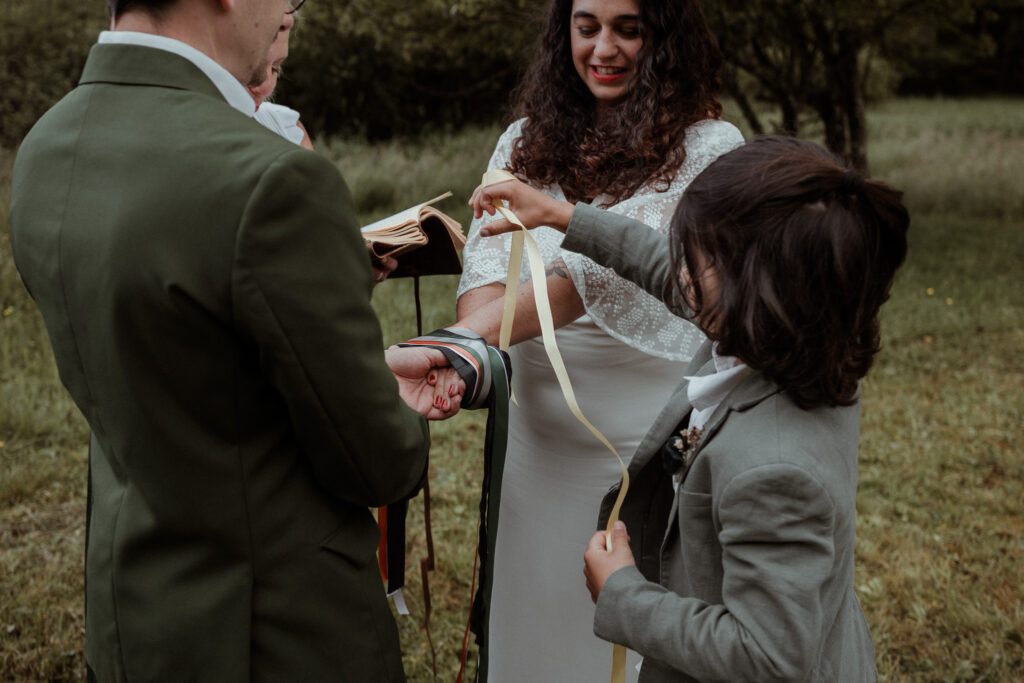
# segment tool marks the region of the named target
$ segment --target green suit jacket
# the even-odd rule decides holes
[[[331,162],[286,141],[230,107],[202,72],[177,55],[139,46],[97,45],[91,52],[79,85],[40,120],[19,149],[12,186],[11,233],[17,266],[45,319],[62,380],[93,429],[90,456],[91,499],[86,558],[86,660],[100,681],[194,680],[403,681],[397,633],[374,559],[378,532],[368,508],[415,494],[425,475],[429,438],[425,420],[404,405],[383,359],[381,331],[370,306],[372,274],[344,181]]]
[[[732,390],[710,416],[676,491],[662,464],[661,449],[691,411],[685,379],[638,447],[629,465],[631,484],[619,516],[627,525],[637,566],[620,569],[607,579],[596,605],[594,628],[599,637],[629,646],[645,656],[640,683],[699,681],[771,681],[860,682],[876,680],[873,644],[854,589],[854,545],[859,405],[803,410],[762,374],[755,371]],[[670,270],[667,239],[620,216],[579,204],[562,247],[583,253],[666,300]],[[686,375],[703,375],[714,371],[709,342],[696,354]],[[618,492],[618,486],[602,501],[602,529]]]

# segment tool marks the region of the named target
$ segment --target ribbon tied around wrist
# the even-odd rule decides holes
[[[494,555],[493,551],[496,539],[508,432],[508,408],[510,392],[511,364],[507,353],[487,344],[479,335],[465,328],[450,327],[434,331],[397,345],[401,347],[427,347],[441,351],[466,385],[461,407],[469,409],[487,408],[482,489],[479,507],[478,543],[473,577],[475,584],[479,564],[479,588],[473,594],[469,623],[463,639],[462,667],[466,660],[468,635],[471,630],[480,649],[476,681],[487,681],[488,655],[487,651]],[[461,668],[456,683],[462,682]]]

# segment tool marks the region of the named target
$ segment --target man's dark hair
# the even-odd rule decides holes
[[[888,298],[895,273],[906,257],[909,214],[901,202],[902,193],[882,183],[866,179],[817,144],[786,137],[761,137],[717,159],[690,184],[678,206],[671,223],[673,269],[678,274],[684,262],[692,276],[689,291],[695,314],[723,354],[735,356],[782,387],[802,407],[849,405],[856,401],[859,380],[867,373],[880,344],[878,310]],[[695,255],[699,254],[716,269],[720,288],[717,300],[705,303]],[[686,296],[686,284],[675,280],[676,294]]]
[[[142,9],[150,11],[151,13],[158,14],[176,2],[178,0],[107,0],[108,10],[112,19],[131,9]]]

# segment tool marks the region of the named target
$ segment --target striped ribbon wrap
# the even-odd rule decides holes
[[[511,364],[507,353],[489,345],[475,333],[465,328],[450,327],[440,329],[399,344],[399,347],[426,347],[440,350],[467,386],[462,401],[462,409],[488,409],[484,449],[484,469],[479,510],[477,561],[479,566],[478,588],[473,598],[469,628],[475,636],[479,654],[476,681],[487,681],[488,656],[487,651],[494,555],[507,442],[509,399],[511,391]],[[462,659],[465,663],[466,644],[464,639]],[[401,543],[404,549],[404,536]]]

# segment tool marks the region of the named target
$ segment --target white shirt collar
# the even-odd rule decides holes
[[[731,390],[735,388],[752,370],[740,360],[734,357],[717,355],[717,343],[712,348],[712,354],[716,372],[708,375],[686,377],[689,382],[687,389],[687,396],[695,411],[703,413],[702,417],[706,418]]]
[[[304,136],[304,131],[298,124],[300,116],[298,112],[285,106],[265,101],[256,109],[254,119],[265,127],[297,145],[301,144]]]
[[[162,50],[176,54],[190,61],[208,77],[221,93],[229,105],[249,117],[253,117],[255,112],[255,103],[246,88],[226,69],[207,55],[186,43],[168,37],[139,32],[125,31],[104,31],[99,34],[98,43],[105,44],[125,44],[143,46]]]
[[[712,347],[712,356],[716,372],[705,375],[684,377],[688,381],[687,394],[691,407],[687,433],[680,435],[688,440],[695,441],[699,438],[699,434],[720,404],[732,390],[736,388],[753,370],[738,358],[718,355],[716,342]],[[678,488],[682,470],[673,475],[673,485]]]

